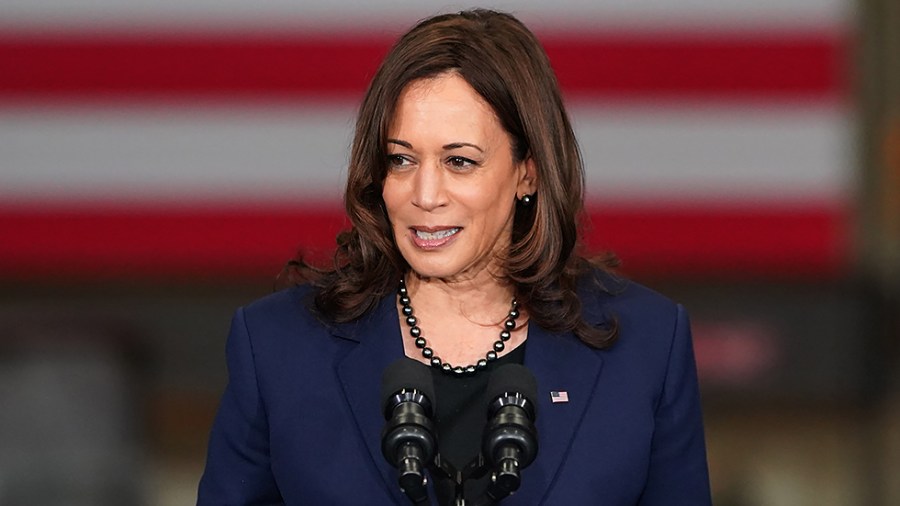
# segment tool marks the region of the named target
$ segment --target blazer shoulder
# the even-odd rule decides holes
[[[313,309],[315,289],[307,284],[286,288],[262,297],[241,308],[248,329],[255,330],[296,328],[328,328],[327,324],[316,315]]]
[[[289,307],[296,307],[298,303],[302,303],[308,309],[315,294],[315,289],[309,284],[302,284],[282,289],[263,296],[255,300],[244,306],[246,312],[279,312]]]
[[[579,279],[579,294],[586,318],[600,322],[612,319],[619,321],[625,319],[638,321],[645,318],[670,320],[674,323],[678,310],[678,304],[666,296],[643,285],[606,271],[595,269]]]

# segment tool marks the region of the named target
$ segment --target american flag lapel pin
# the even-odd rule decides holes
[[[567,403],[569,400],[567,391],[550,391],[551,403]]]

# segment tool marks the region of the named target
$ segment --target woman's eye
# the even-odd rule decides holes
[[[407,157],[403,155],[388,155],[388,163],[389,167],[393,168],[397,168],[410,165],[411,161]]]
[[[458,156],[453,156],[448,158],[447,163],[451,166],[455,168],[468,168],[475,165],[474,161],[470,159]]]

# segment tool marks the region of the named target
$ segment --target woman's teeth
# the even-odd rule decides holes
[[[415,231],[417,236],[421,239],[426,240],[434,240],[441,239],[452,236],[460,230],[460,228],[451,228],[433,232],[429,232],[418,230]]]

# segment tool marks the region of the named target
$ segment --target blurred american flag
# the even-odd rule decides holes
[[[243,277],[275,272],[299,246],[316,253],[330,250],[335,232],[344,225],[340,197],[356,106],[379,62],[397,36],[423,16],[466,7],[432,0],[384,4],[343,0],[269,1],[5,0],[0,13],[0,277],[29,279],[65,273],[94,278],[156,276]],[[854,189],[852,163],[853,114],[848,90],[849,48],[854,19],[851,0],[685,0],[651,1],[526,0],[491,4],[517,14],[543,40],[564,90],[586,160],[590,217],[586,243],[591,249],[612,248],[623,258],[626,272],[833,276],[849,264],[849,233]]]
[[[567,391],[551,391],[550,394],[552,403],[567,403],[569,400]]]

